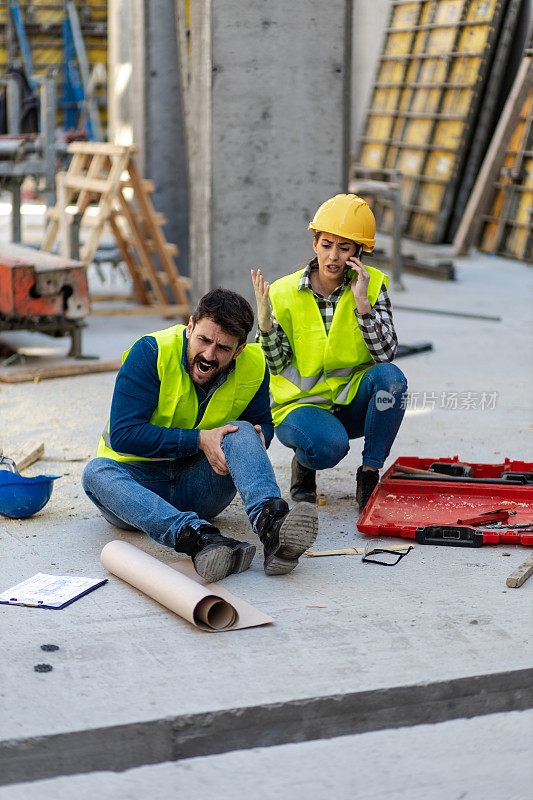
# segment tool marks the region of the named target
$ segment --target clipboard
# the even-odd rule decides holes
[[[42,573],[37,574],[6,590],[0,594],[0,604],[45,608],[60,610],[81,597],[106,583],[107,578],[89,578],[77,576],[61,576]]]

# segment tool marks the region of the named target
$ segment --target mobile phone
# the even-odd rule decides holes
[[[353,257],[360,259],[362,255],[363,251],[363,244],[355,242],[355,246],[356,248]],[[345,267],[345,274],[351,279],[357,276],[357,272],[351,267]]]

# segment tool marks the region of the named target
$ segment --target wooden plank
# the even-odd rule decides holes
[[[73,358],[45,366],[33,367],[24,366],[20,367],[8,367],[0,368],[0,382],[9,383],[15,383],[56,378],[104,372],[117,372],[122,364],[121,360],[104,362],[94,361],[79,361]]]
[[[109,164],[109,160],[106,155],[99,154],[93,157],[87,171],[87,178],[92,179],[98,178],[106,165]],[[78,213],[84,214],[85,211],[91,199],[91,195],[86,189],[80,192],[77,203]]]
[[[67,153],[93,155],[98,154],[110,156],[121,156],[127,153],[138,153],[138,148],[133,145],[119,145],[106,142],[73,142],[68,146]]]
[[[92,307],[89,316],[96,317],[139,316],[147,316],[178,317],[188,319],[190,310],[189,304],[150,304],[144,305],[125,306],[114,308],[96,308]]]
[[[17,470],[21,472],[26,468],[40,459],[44,453],[44,443],[37,441],[29,441],[18,447],[13,451],[11,451],[10,456],[15,462]]]
[[[154,211],[154,219],[159,226],[163,226],[167,224],[167,220],[166,216],[162,213]],[[142,214],[137,214],[136,217],[138,222],[142,224],[144,222],[144,218]]]
[[[60,227],[61,221],[66,213],[66,209],[75,193],[73,190],[60,188],[65,172],[62,171],[56,174],[56,204],[55,209],[56,213],[49,223],[45,233],[41,249],[45,251],[51,252],[55,243]],[[86,157],[80,154],[74,155],[69,166],[69,172],[74,175],[81,174],[85,166]]]
[[[167,303],[167,298],[159,278],[155,265],[152,260],[144,239],[139,230],[135,217],[134,212],[125,198],[121,190],[119,193],[119,201],[129,226],[134,245],[142,265],[145,277],[149,280],[155,296],[158,302],[163,304]]]
[[[160,227],[155,220],[155,213],[149,196],[145,193],[140,176],[132,157],[129,166],[129,172],[136,198],[140,211],[144,217],[151,234],[156,247],[157,254],[166,273],[167,273],[174,298],[181,304],[187,304],[188,300],[183,288],[177,279],[179,278],[179,273],[168,249],[166,240]]]
[[[533,573],[533,555],[530,555],[521,565],[510,574],[506,581],[506,585],[511,588],[519,588]]]
[[[98,302],[96,303],[105,302],[138,302],[138,298],[132,293],[115,293],[95,292],[91,292],[90,296],[91,302]]]
[[[143,190],[147,193],[151,193],[155,192],[155,186],[154,182],[148,179],[142,179]],[[131,179],[126,179],[121,182],[122,188],[134,188]]]
[[[120,251],[123,260],[126,264],[134,285],[138,298],[141,303],[148,304],[152,298],[139,273],[133,257],[129,250],[127,242],[124,239],[115,218],[115,214],[111,214],[109,220],[110,226]]]
[[[467,253],[470,245],[477,240],[481,223],[480,216],[487,213],[491,198],[490,188],[498,175],[505,153],[507,143],[512,131],[515,126],[522,107],[533,84],[533,62],[531,58],[527,57],[522,60],[512,88],[501,115],[472,191],[462,220],[458,228],[453,241],[453,253],[458,254]]]
[[[126,148],[120,155],[112,157],[112,164],[108,175],[106,192],[101,196],[98,206],[98,216],[102,223],[110,217],[114,204],[119,193],[121,176],[126,168],[129,156]],[[95,227],[91,232],[89,238],[80,251],[81,260],[88,265],[93,262],[92,261],[101,237],[102,229]]]
[[[370,549],[377,548],[381,548],[393,551],[405,551],[414,547],[414,544],[389,544],[377,543],[374,545],[367,545],[363,547],[355,547],[320,551],[318,550],[306,550],[304,554],[308,557],[319,557],[343,555],[363,555]]]
[[[59,252],[63,257],[70,258],[71,254],[70,225],[72,217],[66,213],[67,201],[66,173],[61,172],[57,174],[56,182],[57,198],[58,207],[64,210],[64,213],[60,214],[58,225]]]
[[[86,176],[80,176],[70,175],[67,171],[65,179],[65,183],[66,187],[78,191],[86,190],[98,194],[108,194],[112,189],[109,179],[94,178],[90,178]]]
[[[155,241],[151,238],[143,237],[144,245],[149,252],[159,254],[159,248]],[[163,246],[170,256],[175,256],[179,255],[179,250],[176,244],[164,242]],[[171,280],[165,272],[160,278],[167,283],[181,282],[181,277],[178,275],[173,276]],[[125,241],[129,244],[135,245],[135,237],[126,235],[124,237]],[[139,235],[142,235],[142,231],[139,229]]]

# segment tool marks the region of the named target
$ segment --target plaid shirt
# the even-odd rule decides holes
[[[354,310],[356,319],[366,344],[375,362],[388,362],[393,360],[398,343],[392,317],[391,303],[386,288],[382,287],[375,304],[367,314],[361,314]],[[272,313],[272,328],[267,332],[257,331],[256,339],[262,346],[270,372],[277,375],[291,362],[292,350],[288,338]],[[351,291],[349,284],[351,279],[346,275],[343,283],[326,298],[314,291],[309,278],[312,271],[318,269],[318,263],[316,257],[304,269],[297,290],[310,289],[319,307],[327,334],[331,326],[337,303],[345,291]]]

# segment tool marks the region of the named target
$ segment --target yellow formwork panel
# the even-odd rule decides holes
[[[503,161],[487,221],[483,227],[480,246],[483,251],[510,256],[533,263],[533,156],[533,90],[525,102],[506,146],[507,150]]]
[[[361,154],[361,158],[364,159],[364,163],[376,168],[383,166],[386,153],[386,149],[384,145],[368,144],[362,148]]]
[[[396,28],[411,27],[417,24],[420,10],[420,2],[413,2],[404,4],[394,7],[391,20],[391,27]]]
[[[422,2],[401,3],[392,7],[376,75],[376,82],[356,162],[373,168],[386,167],[400,170],[404,177],[402,201],[406,234],[429,241],[441,241],[450,214],[454,190],[459,179],[459,171],[474,121],[473,112],[479,99],[483,76],[488,64],[502,18],[503,0],[426,0]],[[379,227],[390,231],[391,216],[385,204],[377,202],[376,208]]]

